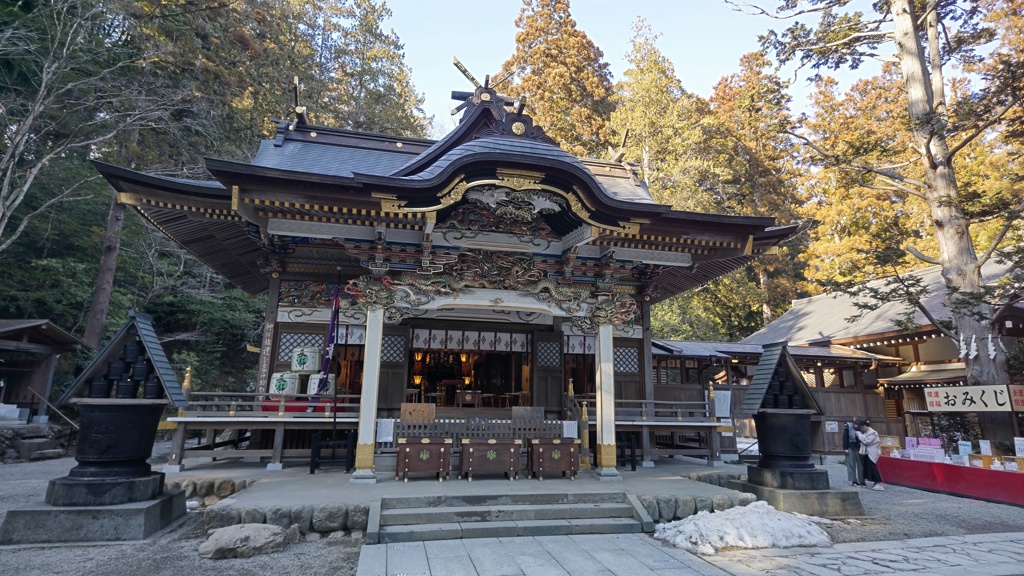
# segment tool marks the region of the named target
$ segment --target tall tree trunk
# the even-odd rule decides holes
[[[117,201],[117,196],[115,192],[108,216],[107,228],[103,245],[99,269],[95,285],[84,338],[86,344],[98,350],[101,344],[110,303],[125,215],[125,205]]]
[[[894,0],[892,5],[898,54],[908,97],[908,108],[914,137],[922,156],[926,186],[924,194],[929,206],[939,248],[939,260],[945,285],[962,293],[977,293],[983,285],[979,263],[969,231],[969,223],[959,203],[957,179],[951,162],[945,131],[947,126],[941,62],[938,52],[938,21],[934,9],[925,21],[931,52],[927,57],[921,45],[911,0]],[[968,347],[965,357],[968,384],[976,385],[1001,385],[1010,383],[1009,375],[999,357],[990,358],[987,349],[987,337],[998,338],[996,323],[991,317],[991,307],[980,305],[975,311],[982,319],[950,308],[953,321]],[[970,358],[972,348],[978,353]]]

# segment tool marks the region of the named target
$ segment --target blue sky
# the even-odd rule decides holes
[[[633,22],[638,15],[645,17],[654,30],[662,34],[658,45],[674,66],[686,90],[707,97],[719,78],[737,71],[740,56],[758,48],[757,37],[772,27],[782,28],[786,23],[762,17],[749,16],[734,11],[721,0],[573,0],[571,9],[578,26],[601,48],[617,81],[627,68],[624,57],[629,49]],[[471,86],[451,63],[456,55],[481,82],[486,74],[495,74],[503,62],[514,50],[516,29],[513,23],[523,4],[518,0],[493,0],[486,2],[443,0],[387,0],[394,16],[384,25],[393,28],[404,44],[406,62],[411,68],[416,89],[426,97],[425,111],[433,116],[443,135],[456,125],[449,112],[454,104],[450,99],[451,90],[470,90]],[[802,111],[806,82],[801,78],[793,87],[794,111]]]

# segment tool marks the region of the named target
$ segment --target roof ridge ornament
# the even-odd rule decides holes
[[[301,89],[298,75],[294,75],[291,87],[293,93],[293,97],[295,120],[294,119],[287,129],[292,130],[298,125],[308,125],[308,119],[306,115],[306,107],[301,105],[300,104],[300,97]]]
[[[505,108],[511,107],[518,108],[520,114],[525,102],[521,103],[507,96],[501,95],[497,92],[496,87],[510,78],[514,71],[510,70],[499,73],[494,79],[493,84],[490,75],[486,75],[482,86],[475,77],[461,62],[458,58],[454,56],[453,64],[474,87],[474,92],[452,91],[452,99],[462,101],[462,103],[450,112],[454,116],[472,104],[479,104],[483,102],[493,102]]]

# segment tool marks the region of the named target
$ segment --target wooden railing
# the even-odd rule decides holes
[[[327,414],[358,414],[360,395],[319,396],[303,394],[286,397],[270,397],[265,394],[249,393],[190,392],[184,415],[208,417],[240,416],[251,417],[275,417],[280,416],[322,418]]]
[[[615,421],[686,422],[710,422],[714,416],[714,402],[691,401],[615,400]],[[582,413],[582,403],[586,402],[591,422],[596,421],[596,399],[594,395],[578,395],[568,398],[568,410],[572,417],[578,419]]]

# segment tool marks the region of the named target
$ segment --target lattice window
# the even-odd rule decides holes
[[[382,339],[381,357],[381,361],[394,363],[405,362],[406,340],[406,336],[396,335],[384,335]]]
[[[639,372],[640,368],[639,357],[639,349],[634,347],[614,347],[614,368],[615,372],[626,373],[634,373]]]
[[[551,342],[543,341],[537,343],[537,363],[538,367],[559,367],[561,364],[561,350],[562,346],[560,342]]]
[[[837,387],[840,385],[840,381],[837,375],[832,370],[832,372],[825,370],[822,374],[822,378],[824,383],[824,387]]]
[[[293,349],[297,347],[314,347],[322,350],[324,346],[324,335],[312,333],[282,333],[280,337],[280,343],[278,353],[278,361],[283,362],[290,362]]]

